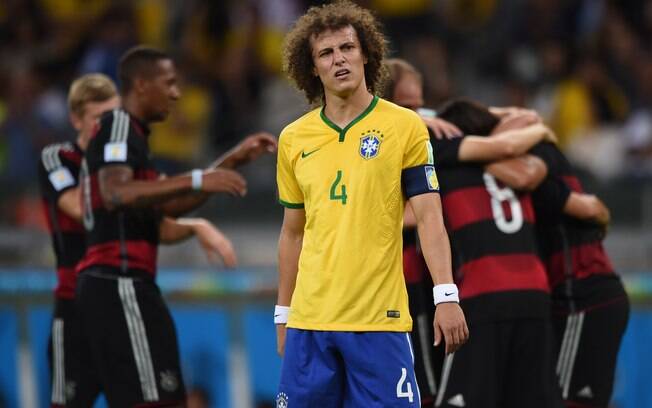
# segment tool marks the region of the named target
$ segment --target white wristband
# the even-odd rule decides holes
[[[274,323],[277,324],[285,324],[287,323],[290,310],[290,306],[281,306],[277,305],[275,306],[274,315]]]
[[[454,284],[441,284],[433,286],[433,292],[434,304],[445,303],[452,302],[459,303],[458,287]]]
[[[193,169],[191,173],[191,181],[192,189],[197,191],[202,189],[203,179],[203,170],[199,169]]]

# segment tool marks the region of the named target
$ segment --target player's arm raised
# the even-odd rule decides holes
[[[441,201],[438,194],[420,194],[410,198],[409,203],[414,213],[423,254],[435,285],[453,284],[450,244],[443,222]],[[468,340],[469,333],[465,318],[461,308],[457,302],[441,302],[436,307],[434,324],[435,336],[435,345],[439,345],[443,335],[446,345],[446,353],[452,353]]]
[[[295,287],[298,270],[298,262],[302,247],[303,241],[305,222],[305,209],[299,209],[285,208],[284,213],[284,217],[279,239],[279,251],[278,255],[279,275],[279,284],[277,304],[277,308],[289,308],[291,300]],[[284,352],[286,325],[285,323],[277,323],[277,347],[278,353],[282,356]],[[289,309],[282,309],[286,314]],[[277,319],[275,315],[275,323]]]
[[[547,165],[539,158],[532,155],[525,155],[520,157],[493,162],[485,166],[485,170],[502,182],[513,189],[521,191],[532,191],[543,181],[547,174]]]
[[[468,136],[463,139],[460,145],[458,155],[459,161],[492,161],[516,157],[525,153],[536,144],[545,140],[556,141],[554,134],[550,129],[544,125],[539,123],[521,128],[507,130],[493,135],[489,137],[479,136]]]
[[[143,207],[159,205],[165,214],[172,215],[178,215],[179,210],[191,211],[205,201],[198,198],[193,201],[192,193],[199,191],[198,195],[209,193],[225,192],[233,195],[244,196],[246,192],[246,181],[236,171],[221,169],[203,171],[196,176],[184,175],[157,180],[134,180],[133,169],[126,165],[112,165],[102,167],[98,173],[100,192],[105,207],[110,211],[124,206]],[[181,203],[175,202],[177,198],[182,200],[184,195],[191,196],[189,200]]]

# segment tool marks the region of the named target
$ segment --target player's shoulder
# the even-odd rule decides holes
[[[300,117],[287,125],[281,132],[279,137],[279,141],[286,143],[290,142],[293,137],[297,134],[302,132],[306,128],[312,126],[320,120],[320,114],[321,108],[315,108]]]
[[[66,162],[72,159],[73,160],[77,158],[77,156],[81,157],[73,143],[69,142],[65,142],[61,143],[54,143],[46,146],[42,149],[41,154],[40,166],[44,168],[48,173],[64,166],[65,166]]]
[[[376,109],[377,109],[378,113],[386,117],[402,121],[408,120],[409,121],[422,123],[422,121],[417,113],[412,110],[398,105],[382,98],[378,98]]]

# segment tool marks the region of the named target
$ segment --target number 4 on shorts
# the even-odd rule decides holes
[[[406,383],[407,373],[407,368],[402,368],[402,373],[401,377],[398,382],[396,388],[396,392],[397,398],[408,398],[409,402],[412,403],[414,397],[411,384],[408,380]],[[403,391],[404,383],[406,386],[406,391]]]

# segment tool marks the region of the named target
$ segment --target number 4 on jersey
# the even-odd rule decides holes
[[[338,169],[337,173],[336,178],[331,186],[330,191],[330,200],[341,201],[342,204],[345,205],[347,201],[346,186],[343,184],[341,184],[340,189],[340,194],[336,193],[342,177],[342,171]]]

